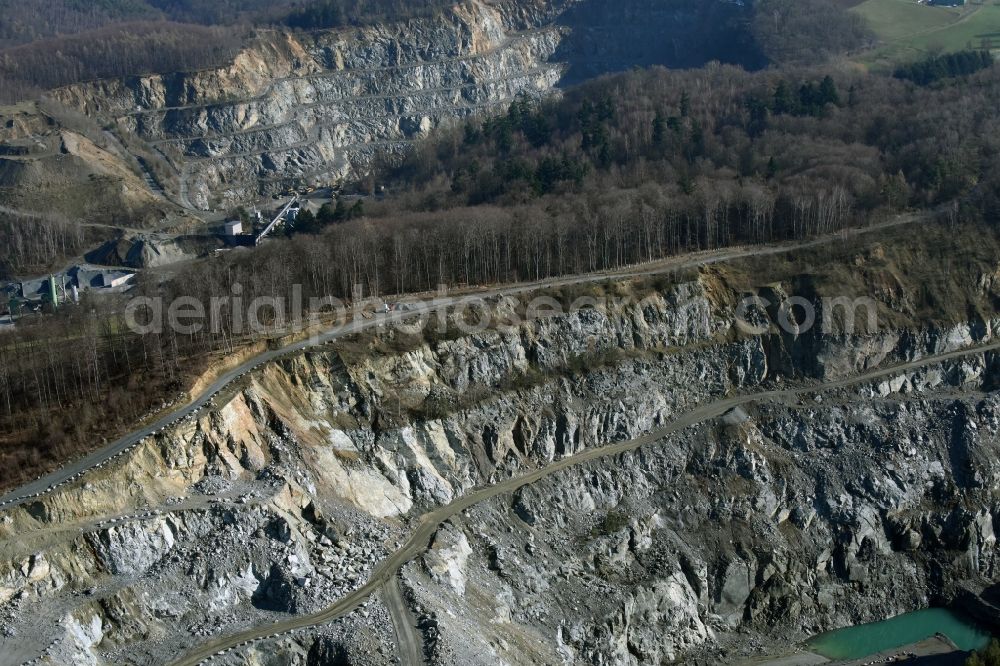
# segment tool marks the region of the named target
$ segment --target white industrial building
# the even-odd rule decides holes
[[[243,234],[243,226],[242,221],[235,220],[233,221],[229,221],[225,223],[225,235],[230,236],[234,236]]]

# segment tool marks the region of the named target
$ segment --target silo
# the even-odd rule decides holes
[[[56,285],[56,281],[55,276],[50,276],[48,285],[49,291],[49,296],[53,307],[58,307],[59,303],[59,299]]]

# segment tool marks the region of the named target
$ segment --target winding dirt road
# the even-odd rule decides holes
[[[423,553],[440,525],[474,505],[517,490],[566,469],[631,451],[660,442],[667,437],[687,428],[722,416],[731,410],[751,403],[793,398],[852,386],[947,361],[1000,349],[1000,341],[984,345],[925,357],[918,360],[870,371],[851,377],[814,385],[728,397],[698,407],[680,416],[672,422],[639,438],[586,450],[578,454],[561,459],[525,475],[477,490],[420,517],[412,534],[404,544],[376,567],[366,584],[319,613],[292,618],[264,627],[252,628],[233,635],[212,640],[175,662],[174,666],[195,666],[214,656],[259,640],[300,631],[336,620],[352,612],[376,592],[396,584],[395,578],[401,567]]]
[[[312,338],[294,343],[280,349],[267,351],[224,373],[189,404],[60,469],[0,497],[0,512],[36,499],[81,479],[87,472],[100,468],[137,446],[145,439],[196,414],[210,405],[215,395],[248,373],[270,362],[311,349],[317,349],[330,342],[371,329],[452,308],[471,305],[482,300],[502,295],[518,295],[548,288],[602,282],[612,279],[624,279],[644,277],[707,266],[745,258],[778,255],[845,241],[846,239],[927,220],[927,215],[903,215],[875,225],[850,229],[833,234],[804,241],[782,243],[769,246],[739,247],[708,251],[661,260],[648,265],[631,267],[615,271],[556,278],[489,288],[449,297],[443,297],[421,303],[405,311],[396,312],[369,320],[359,318]]]
[[[394,576],[390,578],[382,588],[382,601],[389,611],[396,635],[397,655],[402,666],[420,666],[425,663],[423,656],[423,642],[410,611],[403,598],[400,588],[398,577]]]
[[[651,276],[751,257],[779,255],[845,241],[851,238],[927,220],[928,215],[906,215],[866,227],[856,228],[805,241],[788,242],[764,247],[736,247],[691,254],[613,271],[488,288],[424,302],[408,310],[368,320],[360,318],[315,337],[261,354],[220,376],[191,403],[57,471],[0,498],[0,513],[76,482],[89,471],[104,466],[154,434],[213,405],[215,395],[251,371],[283,357],[290,356],[369,329],[502,295],[518,295],[548,288]],[[340,618],[364,603],[374,593],[381,589],[396,628],[401,661],[422,664],[422,644],[398,588],[397,578],[400,567],[423,552],[440,524],[473,505],[530,484],[566,468],[635,449],[656,442],[688,426],[720,416],[732,408],[752,402],[841,387],[956,357],[996,349],[997,344],[948,354],[820,386],[728,398],[697,409],[669,425],[638,439],[589,450],[570,458],[562,459],[523,477],[480,490],[421,517],[409,540],[376,568],[367,584],[319,614],[294,618],[265,627],[258,627],[204,644],[176,663],[194,665],[224,650],[271,636],[301,630]]]

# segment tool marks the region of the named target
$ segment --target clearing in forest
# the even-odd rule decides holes
[[[952,7],[932,6],[912,0],[866,0],[852,9],[863,17],[882,42],[878,48],[860,57],[861,61],[872,66],[889,66],[899,62],[918,60],[932,53],[976,49],[1000,50],[1000,2],[993,0],[970,2],[963,6]]]

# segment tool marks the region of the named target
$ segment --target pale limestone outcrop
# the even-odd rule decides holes
[[[304,33],[261,31],[231,64],[218,69],[79,84],[54,92],[59,101],[94,116],[114,118],[122,130],[147,141],[174,163],[189,202],[199,208],[216,207],[221,200],[233,201],[279,190],[296,180],[325,184],[364,172],[377,153],[397,154],[434,128],[476,114],[502,110],[519,95],[536,96],[550,91],[562,77],[562,64],[551,62],[564,33],[545,9],[474,0],[430,18],[358,28]]]
[[[482,487],[574,453],[641,436],[699,404],[737,392],[754,392],[778,370],[797,380],[826,376],[822,361],[789,368],[788,361],[851,341],[809,336],[740,338],[714,285],[704,279],[651,291],[635,287],[636,301],[616,300],[512,328],[429,342],[382,333],[378,344],[308,351],[256,370],[236,395],[192,420],[178,423],[82,481],[5,515],[0,525],[0,609],[8,625],[22,632],[34,606],[63,608],[61,625],[39,631],[40,640],[70,635],[58,648],[67,661],[114,663],[124,649],[160,662],[178,656],[167,648],[289,613],[313,612],[356,589],[407,533],[406,521]],[[404,569],[402,579],[437,635],[430,649],[438,661],[650,663],[700,654],[735,630],[765,636],[771,631],[801,633],[916,607],[931,594],[948,594],[926,575],[924,553],[949,561],[949,576],[987,579],[996,575],[996,508],[983,493],[1000,479],[995,453],[1000,412],[996,398],[975,398],[997,373],[990,356],[978,355],[889,377],[848,390],[827,401],[761,403],[678,433],[659,444],[569,469],[458,515],[434,537],[432,550]],[[874,344],[880,358],[903,360],[979,338],[949,329],[888,336],[896,345]],[[965,499],[951,508],[933,498],[953,483]],[[940,392],[969,392],[969,400],[934,402]],[[889,587],[890,577],[918,581],[907,590]],[[264,647],[253,647],[241,663],[253,663]],[[308,645],[288,651],[300,659]]]
[[[431,547],[424,556],[423,560],[432,578],[436,581],[448,586],[457,594],[462,596],[465,592],[465,566],[470,556],[473,552],[464,533],[446,525],[438,531]]]

